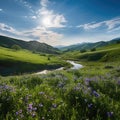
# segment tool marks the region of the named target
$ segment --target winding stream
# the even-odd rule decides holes
[[[67,63],[68,62],[72,65],[73,65],[70,69],[78,70],[79,69],[83,68],[83,65],[76,63],[73,61],[69,61],[68,59]],[[46,74],[52,71],[56,71],[63,70],[65,68],[63,67],[53,70],[44,70],[33,74],[38,74],[36,75],[42,74]]]

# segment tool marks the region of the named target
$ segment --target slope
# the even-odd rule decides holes
[[[42,70],[47,69],[53,69],[58,68],[65,65],[63,61],[58,59],[58,58],[52,55],[36,54],[35,54],[31,52],[26,50],[22,50],[16,51],[11,49],[0,47],[0,75],[6,75],[15,74],[19,74],[29,72],[33,72]]]
[[[59,50],[55,48],[54,48],[51,46],[44,43],[42,43],[35,41],[28,41],[30,42],[25,41],[12,38],[11,38],[4,36],[0,36],[0,46],[8,48],[10,48],[14,45],[18,45],[23,49],[25,49],[33,51],[46,53],[53,54],[58,54],[59,52]]]
[[[67,59],[71,58],[73,60],[88,61],[95,61],[93,62],[97,61],[101,61],[103,62],[112,61],[110,62],[119,61],[120,59],[120,44],[112,44],[102,47],[99,48],[95,51],[90,51],[83,53],[82,53],[79,51],[68,52],[63,55],[64,60],[65,59]]]

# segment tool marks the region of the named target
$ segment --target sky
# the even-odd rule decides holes
[[[46,43],[53,46],[64,45],[64,46],[74,44],[85,42],[89,42],[106,41],[110,40],[114,38],[120,37],[120,0],[1,0],[0,3],[0,35],[3,35],[27,41],[34,40],[38,41],[42,43]]]

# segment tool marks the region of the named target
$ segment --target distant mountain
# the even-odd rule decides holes
[[[84,49],[88,50],[89,49],[102,47],[107,45],[112,44],[119,42],[120,42],[120,38],[116,38],[114,39],[113,39],[109,41],[103,41],[92,43],[84,43],[72,45],[60,48],[59,49],[63,51],[69,51],[80,50]]]
[[[53,47],[60,49],[66,46],[63,45],[58,45]]]
[[[51,54],[58,54],[59,52],[60,51],[56,48],[53,48],[53,47],[44,43],[41,43],[37,41],[28,41],[30,42],[25,41],[12,38],[4,36],[1,36],[0,34],[0,46],[8,48],[10,48],[14,45],[18,45],[23,49],[27,49],[27,50],[39,52]]]

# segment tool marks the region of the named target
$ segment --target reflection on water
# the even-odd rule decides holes
[[[84,67],[83,66],[83,65],[76,63],[73,61],[68,61],[70,60],[66,61],[73,65],[74,66],[69,69],[72,69],[77,70]],[[56,71],[63,70],[65,68],[63,67],[53,70],[44,70],[36,73],[34,73],[38,75],[39,74],[46,74],[52,71]]]
[[[76,69],[76,70],[84,67],[83,66],[83,65],[76,63],[73,61],[66,61],[73,65],[74,66],[70,69]]]

